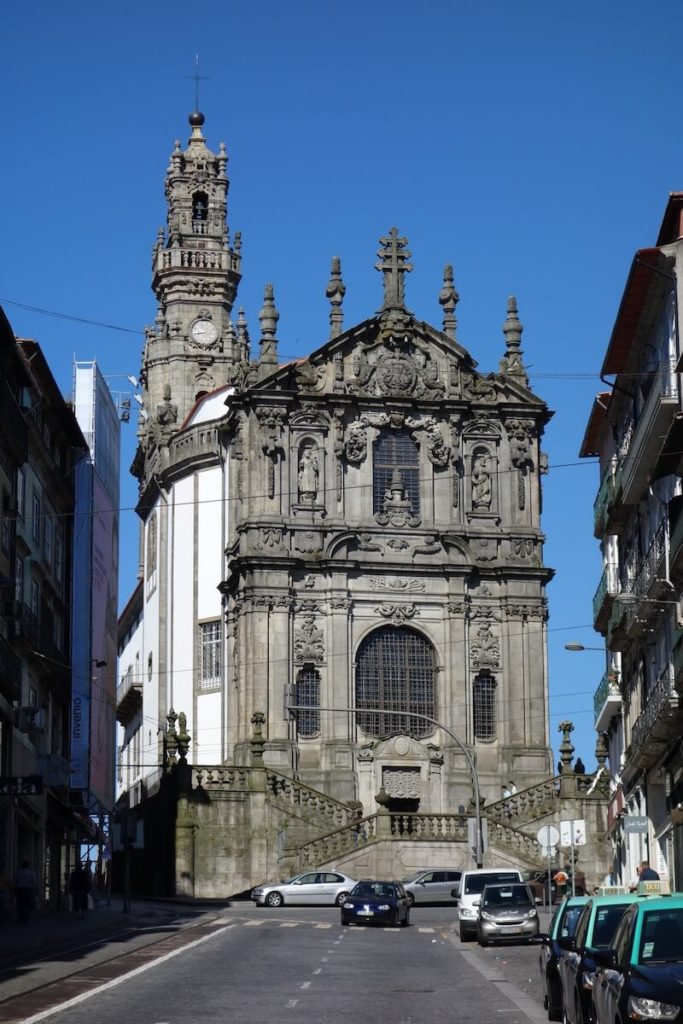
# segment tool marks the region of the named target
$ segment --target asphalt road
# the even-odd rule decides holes
[[[541,1002],[537,946],[478,947],[476,943],[461,943],[457,935],[457,914],[453,907],[414,907],[409,929],[370,927],[341,928],[338,909],[286,907],[276,910],[237,903],[181,931],[160,935],[148,944],[124,951],[114,947],[108,961],[99,949],[96,962],[90,963],[86,953],[78,959],[78,970],[57,985],[39,990],[42,1001],[32,1002],[29,994],[13,1002],[12,1015],[3,1020],[76,1024],[195,1024],[226,1022],[230,1024],[263,1024],[264,1020],[297,1024],[328,1024],[364,1020],[379,1024],[433,1024],[434,1020],[489,1024],[544,1024],[547,1018]]]

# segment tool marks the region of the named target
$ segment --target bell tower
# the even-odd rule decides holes
[[[166,175],[167,225],[159,230],[152,254],[152,287],[159,304],[154,326],[146,329],[141,375],[147,417],[155,417],[158,409],[171,408],[178,428],[199,397],[227,383],[235,364],[245,357],[231,319],[231,313],[240,279],[240,234],[236,234],[231,243],[227,219],[227,152],[222,142],[217,155],[208,148],[202,132],[205,116],[197,110],[189,116],[191,133],[186,150],[176,141]]]

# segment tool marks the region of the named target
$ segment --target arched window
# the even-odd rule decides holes
[[[192,221],[206,221],[208,216],[208,198],[206,194],[202,192],[196,192],[192,198]]]
[[[496,682],[489,672],[482,670],[474,680],[473,687],[473,729],[475,739],[482,741],[491,741],[495,739],[497,730],[496,701]]]
[[[365,734],[382,738],[400,733],[421,737],[434,733],[434,725],[430,722],[401,715],[391,715],[390,711],[412,712],[434,718],[436,704],[435,685],[436,668],[434,651],[430,643],[421,635],[409,629],[386,627],[371,633],[362,643],[358,652],[356,671],[356,707],[381,709],[377,711],[360,712],[357,716],[357,725]]]
[[[411,513],[415,516],[420,515],[419,470],[419,452],[415,441],[407,430],[393,430],[384,428],[375,442],[373,452],[373,513],[383,512],[385,495],[390,488],[394,471],[399,470],[402,476],[403,486],[411,503]]]
[[[305,664],[296,676],[295,701],[296,705],[306,705],[314,707],[320,707],[320,676],[317,670],[310,664]],[[308,737],[317,735],[320,731],[320,712],[315,710],[296,711],[297,731],[299,736]]]

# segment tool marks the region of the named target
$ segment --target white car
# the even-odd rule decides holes
[[[456,897],[452,896],[454,891],[459,890],[462,871],[449,868],[439,868],[437,869],[425,869],[414,874],[403,881],[411,906],[418,902],[426,903],[435,902],[443,902],[454,903]]]
[[[308,872],[298,875],[286,882],[258,886],[252,889],[250,897],[256,904],[271,907],[279,907],[285,904],[321,904],[342,905],[356,884],[355,880],[335,870]]]

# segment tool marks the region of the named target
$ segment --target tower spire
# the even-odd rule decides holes
[[[521,339],[523,328],[518,316],[517,302],[515,296],[509,296],[507,306],[507,317],[502,329],[506,340],[506,353],[500,364],[501,372],[516,379],[525,386],[528,386],[528,379],[522,355],[521,344]]]
[[[339,257],[333,257],[331,263],[331,276],[326,288],[326,296],[330,302],[331,307],[330,316],[330,338],[333,339],[341,334],[343,326],[343,319],[342,304],[346,289],[341,276],[341,262]]]
[[[459,295],[455,287],[453,269],[452,265],[446,263],[444,270],[443,286],[439,295],[439,302],[442,306],[444,311],[443,324],[443,332],[455,341],[456,333],[457,320],[455,316],[455,309],[459,299]]]
[[[193,79],[195,83],[195,98],[194,113],[199,113],[199,82],[203,80],[208,80],[207,76],[202,76],[199,72],[199,58],[198,54],[195,54],[195,74],[186,77]]]
[[[384,276],[384,296],[383,309],[405,309],[404,296],[404,274],[413,270],[413,265],[407,261],[411,254],[406,248],[409,239],[399,236],[397,227],[392,227],[388,236],[380,238],[380,244],[382,248],[378,251],[379,261],[375,266]]]

